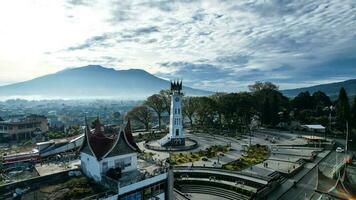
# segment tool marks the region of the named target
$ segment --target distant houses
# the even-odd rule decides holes
[[[32,114],[32,115],[25,116],[12,118],[7,120],[0,121],[0,138],[14,141],[18,141],[32,139],[32,138],[35,134],[48,132],[49,128],[48,125],[48,121],[46,117],[41,115],[36,115]]]

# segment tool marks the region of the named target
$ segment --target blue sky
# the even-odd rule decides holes
[[[59,1],[19,1],[1,1],[0,12],[0,68],[0,85],[26,80],[42,75],[55,72],[68,67],[78,67],[90,64],[97,64],[118,69],[140,68],[165,79],[182,78],[184,82],[194,87],[216,91],[239,91],[247,89],[247,85],[257,81],[271,81],[279,85],[282,89],[299,87],[356,78],[356,1],[350,0],[293,1],[289,0],[237,1],[190,0],[158,1],[127,1],[123,0],[109,1],[81,0]]]

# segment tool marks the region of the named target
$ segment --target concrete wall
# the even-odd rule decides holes
[[[81,168],[84,174],[89,177],[94,179],[94,180],[98,182],[101,181],[101,171],[100,162],[98,162],[96,158],[92,156],[82,152],[80,154],[81,164]]]
[[[158,175],[151,178],[146,179],[142,181],[134,183],[130,185],[129,185],[119,188],[119,195],[121,195],[127,193],[131,191],[137,190],[137,189],[145,187],[164,180],[167,179],[167,173],[163,173],[163,174]]]
[[[170,117],[170,121],[169,134],[171,138],[182,138],[184,137],[183,128],[182,105],[182,95],[177,93],[173,93],[171,96],[171,100]],[[179,134],[177,137],[176,132],[177,128],[179,130]]]
[[[129,154],[106,158],[102,160],[99,161],[94,157],[85,153],[81,152],[80,156],[81,162],[81,167],[84,173],[89,177],[93,178],[95,181],[100,182],[101,180],[101,174],[106,172],[107,171],[112,168],[115,168],[115,162],[127,160],[130,160],[131,165],[126,167],[122,169],[122,172],[126,172],[131,171],[137,169],[137,153],[133,153]],[[107,167],[103,167],[104,163],[107,163]]]

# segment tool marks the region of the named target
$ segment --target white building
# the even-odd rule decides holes
[[[182,105],[182,101],[183,93],[181,92],[182,88],[182,81],[174,81],[172,82],[171,83],[171,97],[170,118],[170,122],[169,133],[163,138],[160,141],[161,146],[170,146],[168,145],[175,146],[183,145],[185,144],[185,140],[183,128],[183,124]]]
[[[150,166],[151,171],[138,167],[137,154],[140,150],[134,141],[132,136],[130,122],[128,121],[120,130],[117,134],[109,137],[105,133],[104,126],[100,124],[99,119],[96,119],[95,129],[92,132],[86,124],[85,135],[82,147],[80,149],[81,167],[84,174],[112,190],[117,193],[103,199],[121,199],[125,200],[148,199],[171,199],[169,189],[173,187],[173,176],[169,170],[155,166]],[[172,177],[171,180],[167,177]]]

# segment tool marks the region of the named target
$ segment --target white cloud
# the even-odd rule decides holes
[[[89,64],[100,64],[119,69],[141,68],[166,78],[176,76],[186,78],[187,82],[195,86],[207,89],[236,91],[256,80],[271,80],[285,88],[319,82],[325,82],[347,78],[355,78],[356,55],[352,53],[356,50],[356,4],[354,0],[336,1],[289,1],[281,0],[259,1],[187,1],[183,0],[171,1],[106,1],[73,0],[69,1],[9,1],[1,3],[0,12],[0,67],[2,72],[0,78],[4,82],[19,81],[74,66],[83,66]],[[348,61],[341,64],[336,73],[329,72],[335,67],[335,60],[344,59]],[[187,74],[193,65],[194,70]],[[321,76],[314,76],[317,72]]]

